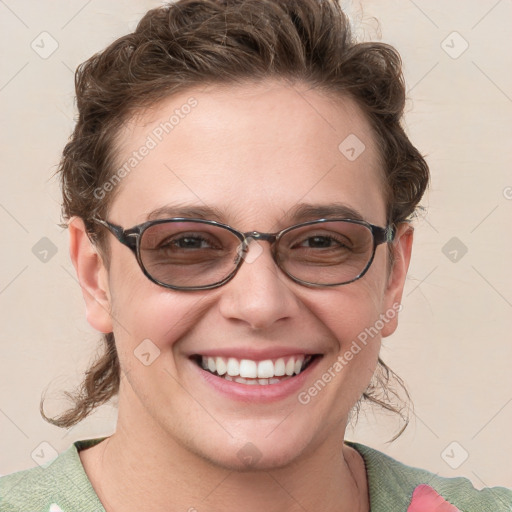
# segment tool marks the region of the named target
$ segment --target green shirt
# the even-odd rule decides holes
[[[406,512],[410,504],[413,491],[418,485],[427,484],[437,492],[440,496],[463,512],[512,512],[512,491],[501,487],[487,488],[478,492],[466,478],[443,478],[427,471],[407,466],[378,451],[361,444],[346,442],[360,453],[365,462],[368,480],[371,508],[372,512]],[[100,443],[101,438],[77,442],[47,465],[18,472],[0,478],[0,512],[105,512],[84,470],[78,452],[82,449]]]

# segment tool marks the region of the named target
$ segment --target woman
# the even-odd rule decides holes
[[[52,422],[69,428],[118,393],[119,411],[116,432],[108,438],[78,442],[48,466],[2,478],[2,510],[124,511],[139,510],[326,510],[330,511],[511,510],[512,493],[501,487],[476,491],[466,479],[446,479],[404,465],[363,445],[342,441],[349,416],[363,398],[393,409],[378,392],[391,373],[379,359],[380,340],[395,331],[414,235],[409,221],[428,183],[428,166],[400,127],[405,95],[398,54],[385,44],[354,44],[345,18],[336,3],[311,0],[284,2],[186,0],[148,12],[137,28],[82,65],[77,74],[78,123],[61,161],[64,218],[68,221],[71,257],[85,298],[88,322],[105,336],[105,355],[89,370],[75,407]]]

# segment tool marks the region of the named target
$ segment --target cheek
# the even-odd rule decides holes
[[[200,294],[186,294],[161,287],[151,282],[143,273],[131,254],[131,259],[123,257],[112,258],[113,263],[110,274],[111,308],[114,331],[121,363],[131,364],[132,357],[140,345],[144,343],[150,347],[154,345],[162,352],[187,332],[198,319],[201,314],[203,298]]]
[[[376,324],[380,325],[378,321],[382,312],[382,307],[384,300],[384,279],[378,279],[385,274],[381,271],[377,276],[366,275],[356,282],[337,288],[327,289],[318,293],[308,302],[307,306],[331,332],[338,341],[340,349],[345,349],[350,343]]]
[[[346,392],[348,387],[353,391],[346,398],[357,399],[370,382],[376,367],[381,345],[381,330],[385,324],[382,320],[382,312],[384,280],[376,277],[385,275],[379,268],[379,273],[374,276],[368,275],[353,283],[337,289],[327,290],[318,295],[308,306],[328,330],[328,334],[336,342],[326,360],[324,370],[331,375],[336,375],[337,387],[342,387]]]
[[[309,387],[302,389],[298,397],[299,403],[307,407],[308,414],[313,417],[323,418],[324,429],[321,435],[345,421],[350,411],[370,384],[377,365],[381,342],[380,330],[376,326],[380,316],[381,295],[375,282],[363,279],[343,287],[323,292],[308,305],[324,326],[328,328],[332,349],[321,361],[316,380],[312,380]]]

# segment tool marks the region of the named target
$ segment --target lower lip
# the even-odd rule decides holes
[[[275,384],[259,385],[248,385],[226,380],[200,368],[196,363],[192,362],[202,379],[211,387],[220,393],[234,400],[264,403],[272,402],[284,399],[294,394],[296,394],[305,386],[305,382],[322,357],[316,357],[306,369],[299,374]]]

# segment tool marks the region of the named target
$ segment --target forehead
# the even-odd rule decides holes
[[[116,219],[125,223],[143,223],[155,210],[171,214],[173,205],[207,207],[217,210],[222,221],[236,223],[244,230],[244,223],[251,224],[248,229],[263,229],[301,204],[318,205],[340,203],[359,212],[368,221],[378,223],[385,222],[385,201],[382,184],[383,176],[374,136],[367,120],[355,102],[346,97],[325,94],[304,85],[275,82],[196,88],[169,97],[129,121],[117,139],[117,169],[124,169],[111,210]]]

